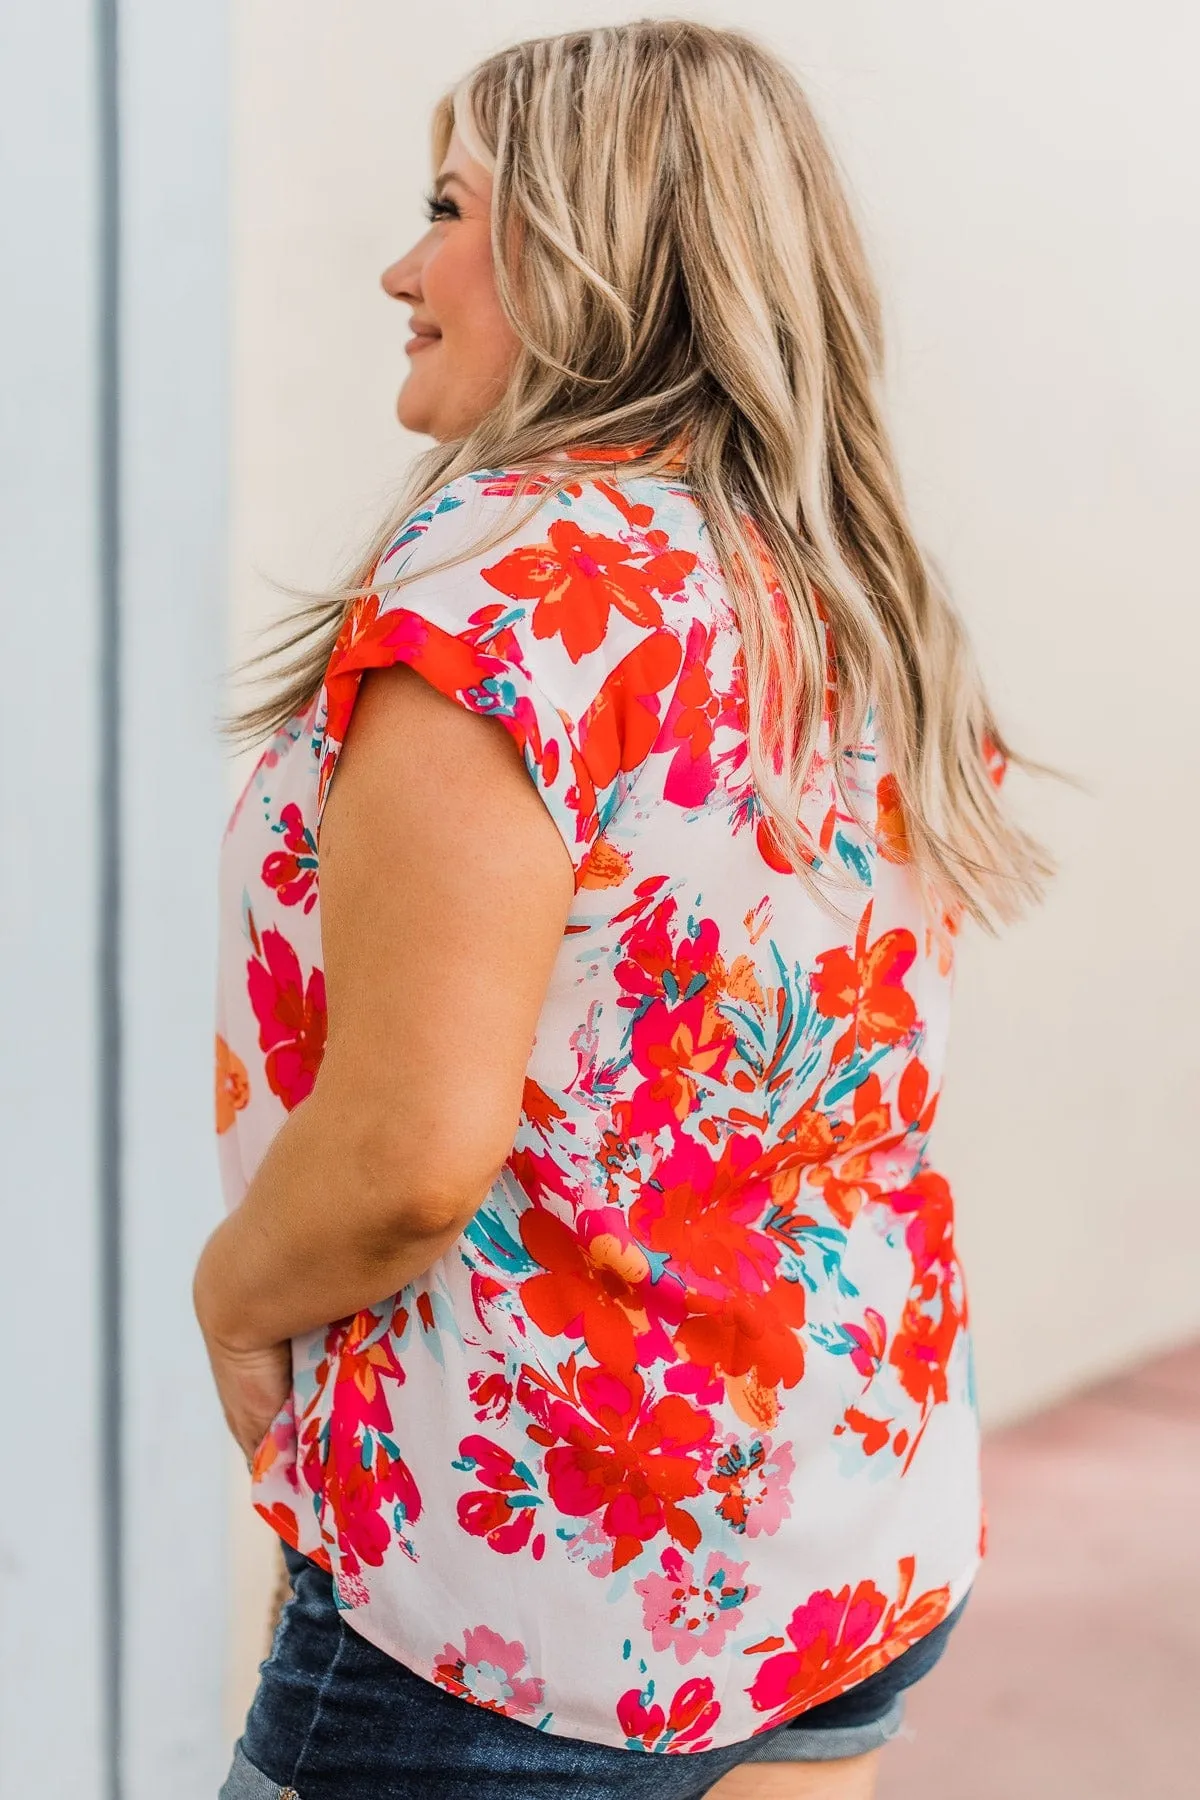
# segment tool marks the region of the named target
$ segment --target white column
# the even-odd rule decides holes
[[[105,1346],[101,1317],[100,893],[102,874],[100,762],[101,442],[97,357],[102,280],[96,54],[89,0],[41,0],[0,10],[0,211],[5,221],[0,323],[5,369],[0,425],[0,659],[4,688],[4,753],[0,795],[0,1315],[3,1326],[4,1400],[0,1456],[0,1791],[7,1800],[100,1800],[105,1794],[105,1460],[99,1425]]]
[[[40,0],[0,11],[0,186],[6,258],[0,294],[5,376],[0,425],[0,661],[4,674],[4,760],[0,791],[0,1298],[5,1364],[0,1486],[0,1795],[9,1800],[213,1800],[223,1757],[220,1705],[226,1632],[226,1449],[190,1305],[191,1263],[219,1208],[212,1121],[215,860],[225,807],[214,726],[226,629],[225,12],[169,0]]]
[[[191,1271],[202,1240],[219,1216],[212,1075],[216,857],[225,811],[216,731],[226,633],[227,269],[225,8],[174,0],[119,0],[121,150],[120,391],[121,658],[120,691],[122,1135],[122,1800],[213,1800],[222,1770],[221,1700],[226,1628],[227,1468],[224,1437],[190,1303]]]

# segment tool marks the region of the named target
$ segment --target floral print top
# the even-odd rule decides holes
[[[943,1067],[951,970],[949,937],[912,878],[887,754],[872,723],[845,759],[853,810],[838,796],[827,720],[804,800],[813,864],[842,871],[841,918],[817,899],[782,857],[750,776],[740,635],[700,512],[682,479],[573,480],[569,463],[543,481],[516,534],[444,572],[422,570],[483,538],[510,504],[513,476],[484,470],[446,486],[394,537],[377,573],[419,578],[354,603],[315,703],[270,741],[233,814],[222,849],[217,1121],[227,1204],[237,1205],[275,1131],[312,1088],[326,1037],[319,922],[319,820],[364,670],[405,662],[463,707],[496,719],[514,738],[575,867],[576,897],[535,1036],[518,1135],[503,1173],[453,1249],[394,1300],[294,1341],[294,1391],[254,1461],[254,1503],[281,1536],[330,1569],[349,1625],[451,1694],[548,1731],[645,1752],[687,1753],[751,1738],[862,1681],[938,1623],[969,1588],[980,1551],[977,1444],[963,1282],[953,1243],[951,1193],[927,1155]]]

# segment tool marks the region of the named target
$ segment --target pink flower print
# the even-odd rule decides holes
[[[328,1396],[332,1379],[332,1403],[325,1421],[311,1405],[301,1437],[302,1475],[311,1492],[323,1494],[327,1519],[336,1534],[341,1573],[349,1579],[357,1577],[363,1564],[381,1567],[403,1520],[415,1523],[422,1514],[421,1494],[393,1436],[392,1399],[406,1376],[396,1357],[392,1336],[379,1334],[379,1318],[372,1309],[367,1309],[330,1327],[325,1335],[325,1358],[318,1371],[318,1394]]]
[[[544,1680],[525,1672],[528,1658],[524,1646],[518,1641],[508,1642],[487,1626],[480,1625],[465,1631],[463,1648],[446,1644],[433,1670],[435,1682],[453,1694],[491,1711],[511,1717],[529,1717],[543,1704]]]
[[[269,1086],[289,1112],[312,1092],[324,1051],[326,1035],[326,998],[323,971],[313,968],[305,987],[297,954],[280,932],[269,928],[261,934],[261,960],[256,956],[247,963],[248,994],[259,1025],[259,1047],[266,1053],[264,1066]]]
[[[519,472],[509,472],[483,484],[480,491],[484,496],[510,498],[514,496],[521,476]],[[531,495],[548,491],[551,485],[547,477],[535,476],[525,488],[524,492]],[[566,492],[578,497],[582,491],[580,484],[576,482],[563,484],[561,491]]]
[[[360,1570],[356,1568],[352,1570],[340,1565],[334,1573],[334,1582],[339,1600],[344,1608],[353,1609],[366,1606],[370,1598],[369,1590]]]
[[[566,1554],[569,1561],[584,1564],[591,1575],[607,1581],[614,1573],[613,1557],[614,1547],[613,1541],[604,1529],[602,1521],[597,1517],[591,1517],[581,1532],[566,1543]]]
[[[716,1510],[734,1530],[751,1538],[761,1535],[772,1535],[791,1514],[792,1498],[789,1483],[794,1471],[794,1460],[789,1444],[773,1446],[770,1437],[763,1435],[744,1445],[736,1439],[731,1440],[716,1458],[708,1485],[710,1490],[722,1496]]]
[[[716,922],[701,919],[690,936],[679,935],[678,943],[673,945],[671,928],[675,921],[676,903],[669,897],[655,905],[652,912],[636,918],[623,942],[629,959],[618,963],[614,971],[617,982],[629,997],[620,1003],[632,1007],[649,1000],[664,999],[673,1004],[702,992],[710,980],[720,959],[720,937]]]
[[[836,1595],[829,1590],[817,1591],[794,1612],[786,1632],[793,1648],[768,1658],[761,1666],[748,1694],[757,1710],[779,1713],[778,1723],[839,1687],[877,1631],[887,1606],[886,1596],[872,1583],[865,1580],[853,1590],[845,1586]]]
[[[741,1622],[743,1604],[760,1590],[745,1583],[746,1563],[734,1563],[717,1551],[710,1553],[702,1578],[678,1550],[671,1546],[661,1554],[662,1575],[651,1574],[633,1584],[642,1597],[645,1628],[650,1632],[655,1652],[672,1650],[681,1664],[687,1664],[699,1652],[712,1657],[721,1653],[729,1632]]]
[[[627,1136],[654,1132],[664,1125],[682,1124],[697,1105],[700,1087],[723,1081],[725,1066],[736,1045],[736,1037],[706,1002],[704,996],[700,994],[673,1007],[654,1000],[639,1016],[631,1029],[632,1064],[646,1078],[621,1110],[622,1126],[628,1111]]]
[[[302,902],[305,915],[311,911],[317,900],[317,853],[315,840],[305,825],[299,807],[290,802],[281,812],[279,824],[272,829],[282,834],[285,848],[268,854],[262,866],[261,877],[266,885],[274,889],[283,905],[292,906]]]
[[[815,1592],[794,1612],[786,1630],[792,1647],[767,1658],[747,1692],[756,1710],[772,1714],[763,1730],[783,1722],[867,1679],[941,1621],[948,1611],[948,1588],[931,1589],[911,1599],[914,1558],[903,1558],[900,1562],[897,1598],[891,1601],[869,1580],[842,1587],[836,1594],[827,1589]]]
[[[658,1753],[700,1752],[710,1746],[710,1734],[720,1715],[720,1704],[716,1701],[713,1683],[708,1677],[694,1677],[681,1684],[670,1702],[666,1714],[654,1700],[655,1685],[652,1679],[643,1690],[631,1689],[621,1696],[616,1708],[619,1723],[626,1734],[628,1747]]]
[[[509,1555],[523,1549],[531,1537],[537,1507],[542,1503],[531,1471],[508,1452],[475,1433],[461,1440],[456,1468],[473,1473],[484,1486],[460,1497],[456,1510],[460,1526],[471,1535],[485,1538],[492,1549]],[[534,1546],[535,1559],[544,1551],[545,1538],[540,1532]]]
[[[721,714],[721,704],[710,685],[708,666],[717,630],[696,619],[690,627],[684,657],[683,669],[664,721],[664,737],[678,744],[664,783],[664,799],[683,808],[701,807],[717,782],[710,750]]]
[[[850,1353],[851,1362],[857,1371],[869,1380],[875,1375],[882,1361],[887,1341],[887,1326],[882,1316],[875,1308],[867,1307],[861,1324],[843,1324],[842,1329],[848,1339],[854,1346]]]

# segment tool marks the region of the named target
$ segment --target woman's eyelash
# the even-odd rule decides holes
[[[431,223],[450,218],[457,218],[461,217],[459,209],[455,202],[429,193],[425,200],[426,215]]]

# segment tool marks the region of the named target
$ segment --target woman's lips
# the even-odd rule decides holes
[[[417,333],[408,340],[405,346],[405,352],[411,355],[440,341],[441,333]]]

